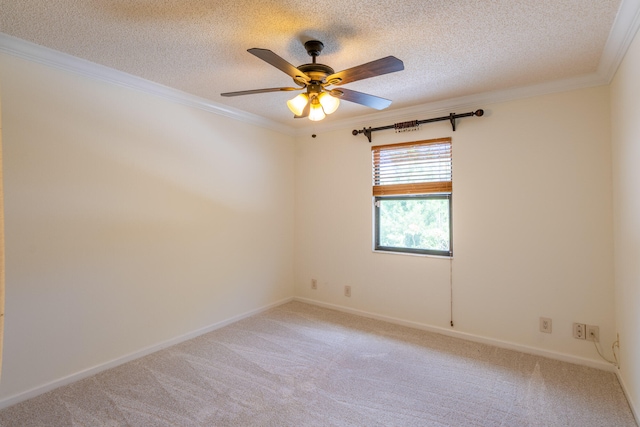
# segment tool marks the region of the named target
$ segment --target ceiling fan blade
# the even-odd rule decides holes
[[[379,110],[384,109],[391,105],[392,101],[387,99],[351,90],[347,89],[339,88],[341,89],[335,89],[332,91],[332,95],[341,92],[342,94],[339,99],[356,103],[372,108]]]
[[[248,52],[263,60],[273,66],[279,69],[293,78],[297,81],[310,82],[310,77],[282,58],[270,50],[257,48],[248,49]]]
[[[404,70],[403,62],[394,56],[390,56],[380,59],[329,75],[326,79],[327,83],[340,78],[339,82],[330,84],[341,85],[347,83],[398,71]]]
[[[238,96],[245,95],[263,93],[283,91],[295,91],[305,89],[301,87],[300,88],[286,87],[281,87],[279,88],[270,88],[251,90],[239,91],[233,92],[221,93],[221,96],[228,97]]]

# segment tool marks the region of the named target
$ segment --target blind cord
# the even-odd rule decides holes
[[[454,328],[453,315],[453,289],[452,270],[452,261],[453,259],[450,253],[450,326]]]

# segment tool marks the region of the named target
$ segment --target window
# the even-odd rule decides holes
[[[438,139],[372,147],[373,185],[375,223],[374,250],[452,256],[452,217],[451,213],[452,183],[452,169],[451,138]]]

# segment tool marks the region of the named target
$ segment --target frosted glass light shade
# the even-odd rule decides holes
[[[299,116],[303,114],[304,109],[309,101],[309,97],[306,93],[302,93],[287,102],[288,107],[295,115]]]
[[[327,93],[323,92],[317,97],[323,109],[325,114],[331,114],[336,111],[340,104],[340,100],[338,98],[334,97]]]
[[[317,101],[313,100],[315,101],[311,103],[309,115],[309,119],[312,121],[318,121],[323,120],[326,116],[321,104]]]

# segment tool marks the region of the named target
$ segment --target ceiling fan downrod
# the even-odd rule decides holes
[[[304,45],[308,55],[312,57],[312,63],[315,64],[317,56],[319,56],[324,47],[324,45],[321,41],[315,40],[310,40],[306,42],[305,41]]]

